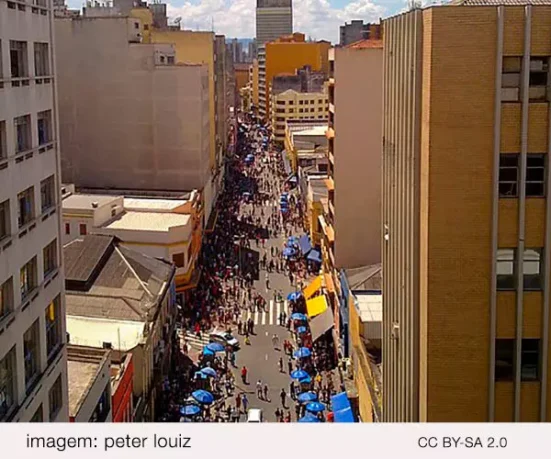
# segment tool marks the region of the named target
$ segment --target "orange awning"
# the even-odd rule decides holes
[[[179,293],[183,292],[190,289],[197,287],[201,277],[202,269],[200,268],[196,268],[193,272],[190,279],[189,283],[183,286],[179,287],[176,288],[176,292]]]
[[[306,300],[307,300],[313,296],[317,291],[321,289],[322,281],[322,280],[321,276],[317,276],[304,290],[303,288],[303,293]]]
[[[325,184],[328,191],[334,191],[335,187],[333,178],[329,177],[330,178],[325,179]]]
[[[320,295],[316,297],[307,301],[306,303],[308,316],[311,318],[316,316],[322,313],[328,309],[327,301],[325,295]]]

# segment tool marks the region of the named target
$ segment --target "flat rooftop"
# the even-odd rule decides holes
[[[172,228],[180,226],[184,226],[189,223],[191,216],[187,214],[181,214],[157,212],[153,213],[145,212],[128,211],[123,213],[116,219],[103,226],[104,228],[109,229],[131,230],[138,231],[148,231],[167,232]]]
[[[360,318],[362,322],[382,322],[383,313],[382,300],[382,294],[357,293],[353,293],[357,300],[356,303],[359,310]]]
[[[328,124],[320,124],[322,125],[311,126],[303,130],[294,130],[293,132],[293,136],[325,136],[325,134],[328,128]]]
[[[145,211],[149,210],[160,211],[162,210],[171,211],[179,207],[184,205],[190,201],[182,199],[159,199],[137,198],[124,198],[124,208],[131,211],[134,210],[140,210]]]
[[[64,210],[82,210],[93,209],[93,204],[96,203],[98,207],[102,207],[109,204],[114,202],[122,196],[110,195],[78,194],[73,194],[63,199],[62,206]]]
[[[94,383],[106,359],[109,358],[110,351],[108,350],[74,346],[68,345],[68,361],[67,359],[68,372],[69,417],[74,417],[78,415],[79,411]]]

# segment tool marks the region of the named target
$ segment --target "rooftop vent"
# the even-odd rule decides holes
[[[92,206],[94,209],[98,208],[99,204],[98,202],[92,202]]]

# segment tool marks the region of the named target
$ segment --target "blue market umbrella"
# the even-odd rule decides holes
[[[216,372],[213,368],[209,367],[206,367],[202,369],[199,372],[207,376],[214,377],[216,377],[217,373]]]
[[[204,346],[202,351],[204,356],[213,356],[215,353],[212,351],[206,346]]]
[[[299,370],[294,370],[290,375],[292,379],[297,379],[299,380],[308,377],[309,375],[307,372],[301,369],[297,369]]]
[[[213,352],[221,352],[225,350],[225,348],[222,344],[215,342],[213,342],[206,345],[206,348]]]
[[[299,394],[297,398],[300,403],[309,403],[315,401],[317,401],[318,397],[314,392],[304,392],[300,394]]]
[[[313,413],[318,413],[324,411],[326,408],[325,404],[322,403],[317,401],[312,401],[314,402],[309,402],[306,406],[306,410]]]
[[[294,357],[297,358],[304,358],[309,357],[311,356],[311,352],[310,349],[303,347],[294,352]]]
[[[317,423],[321,421],[316,417],[310,414],[307,414],[307,415],[301,418],[298,422],[303,423]]]
[[[295,255],[296,254],[296,250],[291,248],[285,248],[282,253],[284,257],[291,257]]]
[[[312,378],[310,376],[306,376],[306,377],[299,379],[299,383],[302,384],[310,384],[312,382]]]
[[[301,326],[297,328],[297,332],[300,334],[305,333],[307,332],[307,328],[303,326]]]
[[[196,405],[190,404],[188,405],[184,405],[180,407],[180,414],[183,416],[194,416],[201,412],[201,408]]]
[[[300,313],[294,313],[291,315],[291,319],[294,320],[307,320],[307,318],[306,314]]]
[[[191,395],[192,397],[200,403],[205,404],[209,404],[213,403],[214,399],[214,398],[213,394],[207,391],[203,390],[195,390]]]
[[[206,379],[208,376],[204,373],[200,372],[202,371],[197,371],[196,373],[195,371],[194,377],[197,379]]]
[[[298,291],[294,292],[293,292],[289,294],[288,293],[287,300],[290,301],[295,301],[301,297],[302,296],[302,292]]]

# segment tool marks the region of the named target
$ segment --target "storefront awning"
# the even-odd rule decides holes
[[[345,391],[335,395],[331,397],[331,405],[332,409],[334,412],[343,410],[347,408],[350,408],[350,402]]]
[[[317,291],[321,289],[322,282],[321,277],[322,276],[317,276],[304,290],[303,288],[303,293],[306,300],[307,300],[313,296]]]
[[[323,312],[312,319],[310,323],[310,328],[313,342],[320,338],[324,333],[331,329],[334,325],[334,319],[333,314],[330,308],[326,308]]]
[[[343,410],[338,411],[334,412],[334,422],[337,423],[354,423],[354,416],[352,412],[352,409],[350,407]]]
[[[320,263],[322,262],[321,255],[319,251],[315,249],[311,250],[307,257],[307,260],[315,262]]]
[[[314,317],[324,312],[328,307],[327,301],[325,295],[320,295],[316,297],[307,301],[307,313],[310,318]]]
[[[299,238],[298,243],[299,247],[303,255],[306,255],[312,248],[308,235],[303,235]]]

